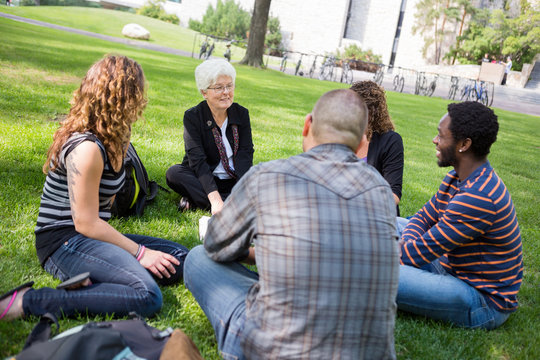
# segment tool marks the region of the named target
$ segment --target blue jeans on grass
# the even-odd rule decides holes
[[[467,328],[481,328],[490,330],[502,325],[511,314],[498,311],[488,305],[486,300],[480,292],[470,285],[447,272],[438,259],[421,268],[405,265],[400,265],[399,284],[397,298],[398,309],[431,318],[446,321]],[[398,230],[400,238],[408,219],[398,218]]]
[[[46,261],[44,267],[46,271],[62,281],[66,280],[80,273],[89,272],[92,285],[74,290],[58,290],[50,288],[32,289],[27,292],[23,299],[23,309],[25,314],[40,315],[49,312],[59,315],[70,316],[77,313],[100,314],[114,314],[118,316],[124,316],[133,311],[142,316],[147,317],[159,311],[162,305],[162,295],[156,280],[162,285],[167,285],[179,282],[183,275],[183,265],[188,249],[181,245],[171,241],[147,236],[126,234],[128,238],[153,250],[158,250],[170,254],[180,261],[180,265],[175,266],[176,273],[169,278],[157,279],[136,260],[134,256],[118,246],[105,242],[88,238],[79,233],[61,246]]]
[[[235,359],[245,359],[241,346],[242,332],[245,320],[246,299],[249,289],[258,282],[258,274],[236,262],[220,263],[214,261],[208,257],[203,246],[197,246],[190,251],[186,259],[184,273],[184,282],[195,298],[206,315],[214,329],[221,356],[226,360]]]

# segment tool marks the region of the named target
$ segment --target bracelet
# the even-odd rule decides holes
[[[139,254],[140,254],[142,245],[140,244],[138,244],[138,249],[135,255],[133,256],[136,258],[138,258]]]
[[[143,244],[141,247],[141,251],[140,252],[136,258],[137,261],[141,261],[140,260],[143,256],[146,248]]]

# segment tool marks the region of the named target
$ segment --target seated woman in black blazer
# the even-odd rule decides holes
[[[359,158],[366,159],[367,163],[375,167],[390,185],[393,193],[396,206],[397,214],[399,217],[399,209],[398,205],[402,194],[402,186],[404,162],[404,150],[401,136],[397,133],[389,115],[387,106],[385,93],[384,89],[371,80],[352,83],[351,89],[358,93],[364,100],[368,108],[369,114],[366,132],[367,143],[358,150],[357,154]]]
[[[182,196],[178,209],[182,211],[195,208],[208,209],[214,214],[220,211],[226,198],[236,183],[252,166],[253,158],[253,147],[249,114],[247,109],[233,102],[236,72],[232,65],[223,59],[213,59],[202,62],[194,71],[197,87],[205,100],[185,112],[183,121],[184,131],[185,156],[182,163],[174,165],[168,169],[166,175],[167,185]]]

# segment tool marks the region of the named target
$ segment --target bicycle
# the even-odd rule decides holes
[[[438,74],[435,74],[432,81],[429,85],[427,89],[425,91],[425,95],[429,96],[430,97],[432,96],[436,88],[437,81],[439,76]]]
[[[315,55],[312,65],[309,71],[309,77],[312,78],[316,70],[317,63],[317,59],[319,55]]]
[[[404,84],[405,80],[401,72],[401,68],[398,68],[399,72],[394,77],[393,81],[394,91],[398,92],[402,92],[404,87]]]
[[[426,78],[425,72],[418,72],[417,74],[417,78],[415,86],[415,95],[417,95],[432,96],[436,88],[436,85],[439,74],[435,74],[433,79],[431,83],[428,85],[427,80],[427,76]]]
[[[284,52],[280,65],[280,70],[281,72],[285,72],[286,68],[287,60],[288,57],[287,52]]]
[[[462,90],[462,94],[461,101],[475,101],[480,102],[486,106],[488,106],[489,102],[489,98],[487,86],[485,81],[480,81],[480,85],[478,85],[478,81],[472,79]]]
[[[422,93],[427,87],[427,80],[424,72],[417,72],[417,74],[415,86],[415,95],[419,95],[421,91]]]
[[[202,43],[200,48],[199,59],[206,53],[208,46],[208,37],[206,37],[204,41]]]
[[[212,42],[209,47],[206,53],[206,57],[204,58],[209,59],[215,47],[215,43],[213,42]]]
[[[346,60],[348,61],[342,63],[342,71],[341,75],[340,82],[344,82],[348,84],[352,84],[353,80],[353,72],[350,66],[349,60]]]
[[[373,80],[376,84],[377,83],[380,87],[381,85],[384,77],[385,65],[383,64],[379,64],[379,66],[377,70],[374,75]]]
[[[327,57],[323,64],[322,63],[321,69],[319,75],[319,80],[324,80],[333,81],[334,75],[334,71],[336,59],[335,56],[331,55],[331,56]]]
[[[304,55],[303,53],[300,53],[300,57],[295,69],[295,76],[298,75],[302,76],[304,75],[303,71],[299,70],[301,65],[302,59]]]
[[[450,82],[451,80],[451,84],[450,86],[448,95],[448,99],[453,100],[455,100],[455,98],[459,88],[459,77],[455,76],[452,76]]]

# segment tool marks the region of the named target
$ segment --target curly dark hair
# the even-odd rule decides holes
[[[107,55],[89,69],[79,88],[74,92],[69,113],[53,137],[53,143],[49,149],[47,159],[43,167],[44,174],[50,170],[54,171],[58,165],[58,156],[64,144],[71,135],[76,132],[90,132],[96,135],[106,148],[107,154],[115,171],[119,170],[123,163],[124,153],[131,136],[131,125],[140,117],[147,103],[145,91],[145,78],[141,66],[133,60],[125,56]]]
[[[385,90],[375,82],[368,80],[364,81],[360,81],[353,83],[350,89],[354,91],[363,98],[368,108],[369,115],[368,118],[368,125],[366,131],[366,136],[369,142],[370,141],[373,133],[377,133],[381,134],[395,129],[394,125],[391,120],[388,111],[386,99]]]
[[[468,102],[452,103],[447,106],[448,114],[451,120],[449,127],[455,141],[457,141],[469,138],[472,140],[471,150],[476,157],[480,158],[489,154],[491,145],[496,141],[499,126],[498,119],[493,110],[478,102],[466,101]]]

